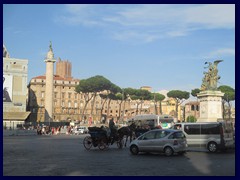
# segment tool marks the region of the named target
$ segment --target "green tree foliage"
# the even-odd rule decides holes
[[[187,117],[186,121],[189,122],[196,122],[197,120],[197,118],[195,116],[191,115]]]
[[[197,89],[193,89],[191,92],[191,94],[193,97],[197,97],[197,94],[200,93],[201,90],[199,88],[195,88]]]
[[[136,114],[138,114],[138,108],[141,103],[141,111],[142,109],[142,104],[144,100],[150,100],[151,98],[151,94],[148,90],[138,89],[129,88],[125,88],[124,91],[125,93],[129,95],[129,96],[132,100],[136,100],[137,106]]]
[[[94,98],[95,99],[97,93],[100,92],[107,91],[111,92],[108,94],[115,93],[118,91],[120,91],[120,88],[114,84],[109,80],[102,76],[98,75],[97,76],[91,77],[90,78],[81,80],[77,86],[76,85],[75,91],[78,93],[83,93],[84,95],[85,101],[85,105],[83,111],[83,117],[87,106],[87,105],[90,101],[90,100]],[[94,104],[94,100],[93,100],[91,113],[92,113]]]
[[[224,93],[224,95],[222,99],[223,114],[223,118],[225,118],[225,105],[227,102],[227,104],[229,108],[228,113],[228,117],[231,117],[231,101],[234,101],[235,99],[235,89],[232,88],[232,87],[225,85],[221,85],[223,86],[219,86],[218,89],[219,90]]]
[[[190,97],[190,93],[185,91],[175,90],[171,90],[173,91],[169,91],[167,94],[168,97],[175,99],[176,103],[175,108],[176,106],[176,118],[178,118],[178,106],[181,104]]]

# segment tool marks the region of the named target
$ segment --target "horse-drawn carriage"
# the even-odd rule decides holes
[[[86,149],[89,150],[93,147],[97,147],[101,150],[107,149],[111,143],[112,145],[114,141],[115,142],[116,142],[118,148],[122,148],[123,146],[123,140],[119,134],[117,133],[114,137],[110,136],[110,132],[108,128],[106,127],[88,127],[90,136],[86,136],[83,141],[83,144]],[[112,139],[113,138],[115,139]]]

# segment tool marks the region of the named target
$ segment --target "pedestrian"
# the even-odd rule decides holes
[[[54,135],[54,129],[56,128],[52,127],[52,135]]]

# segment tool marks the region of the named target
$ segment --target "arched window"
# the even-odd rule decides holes
[[[194,111],[195,110],[195,106],[193,105],[191,105],[191,111]]]

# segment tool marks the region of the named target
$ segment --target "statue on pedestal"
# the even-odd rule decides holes
[[[217,83],[220,78],[220,76],[218,76],[218,71],[217,67],[218,63],[222,62],[224,60],[215,60],[213,64],[210,62],[206,62],[204,63],[209,65],[208,66],[204,68],[208,68],[208,71],[206,72],[204,72],[204,76],[202,80],[201,90],[203,91],[208,90],[217,90]]]

